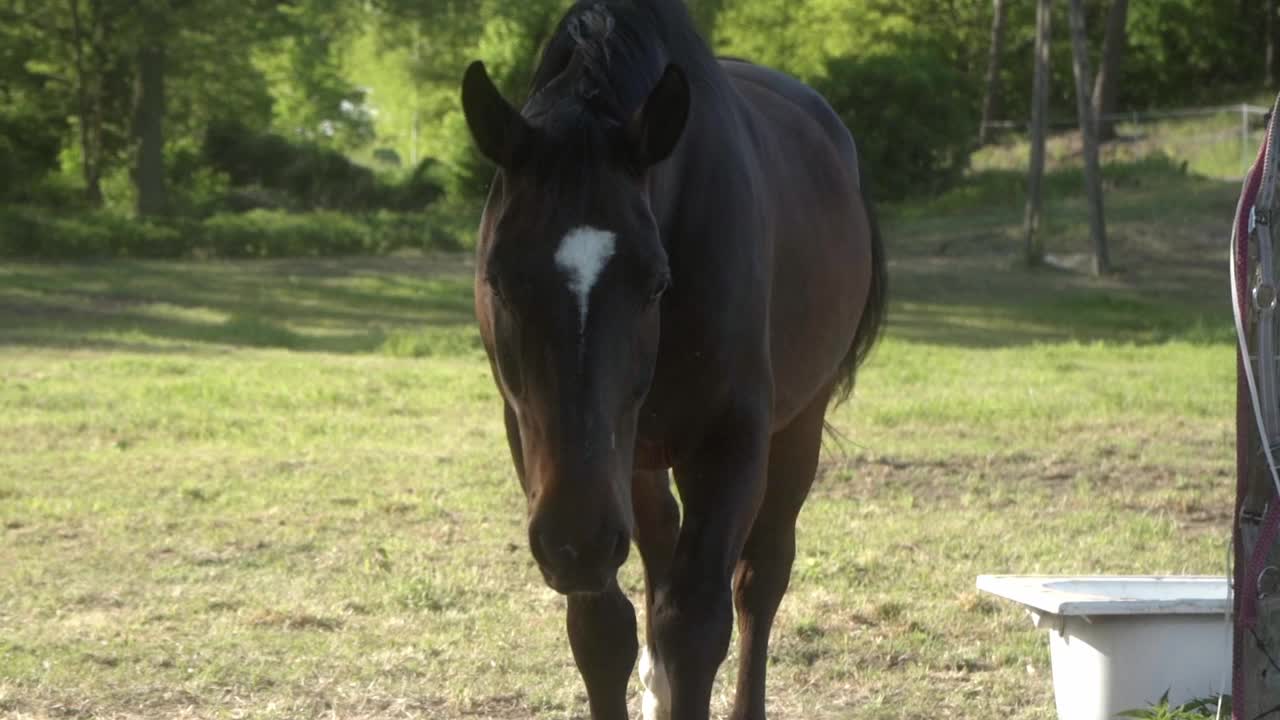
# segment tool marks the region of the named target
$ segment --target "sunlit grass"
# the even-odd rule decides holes
[[[1100,152],[1104,165],[1129,163],[1156,155],[1174,158],[1190,173],[1210,178],[1232,180],[1242,177],[1254,160],[1264,135],[1262,115],[1251,111],[1245,116],[1237,105],[1216,110],[1204,109],[1182,117],[1152,117],[1139,112],[1134,120],[1122,119],[1116,123],[1116,139],[1103,144]],[[1026,170],[1030,152],[1024,127],[1006,134],[1000,141],[977,152],[972,161],[973,170]],[[1074,117],[1058,118],[1046,146],[1046,162],[1049,169],[1078,168],[1081,162],[1081,143],[1078,131],[1064,128],[1076,122]],[[1262,101],[1269,107],[1274,98]]]
[[[587,710],[563,633],[563,600],[544,587],[525,547],[522,497],[513,478],[496,396],[470,318],[471,265],[462,257],[210,264],[7,265],[0,269],[0,715],[17,717],[380,718],[584,718]],[[820,481],[803,515],[795,573],[772,648],[770,695],[775,718],[993,717],[1044,720],[1054,717],[1046,641],[1017,609],[974,592],[977,573],[1222,573],[1229,527],[1233,468],[1234,361],[1220,257],[1234,199],[1232,185],[1141,167],[1110,195],[1119,274],[1100,280],[1017,264],[1019,207],[999,178],[922,206],[887,211],[894,299],[889,334],[863,371],[853,401],[835,410]],[[1067,179],[1053,180],[1051,251],[1081,252],[1082,211]],[[624,569],[622,585],[638,599],[641,579],[634,558]],[[717,713],[727,710],[732,657],[715,695]]]

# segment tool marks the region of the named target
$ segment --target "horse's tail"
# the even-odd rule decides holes
[[[888,279],[886,253],[874,203],[867,189],[868,183],[864,172],[862,179],[861,199],[867,215],[870,231],[871,253],[871,281],[867,300],[849,352],[840,365],[840,381],[836,396],[838,403],[847,400],[853,390],[857,370],[870,353],[883,331],[887,320],[888,302]]]

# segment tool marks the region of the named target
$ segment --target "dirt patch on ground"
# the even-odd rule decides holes
[[[1169,517],[1188,530],[1215,531],[1230,524],[1234,490],[1233,459],[1227,454],[1215,461],[1212,453],[1202,466],[1191,467],[1175,461],[1164,464],[1142,457],[1139,450],[1104,447],[1083,458],[1058,456],[1034,457],[1019,453],[978,457],[962,456],[941,460],[882,455],[825,460],[821,465],[813,493],[815,498],[862,499],[911,496],[928,499],[931,504],[956,502],[979,487],[988,493],[982,502],[999,508],[1003,492],[1015,493],[1021,490],[1039,496],[1058,497],[1069,503],[1097,501],[1128,510]],[[1217,445],[1205,440],[1206,451]]]

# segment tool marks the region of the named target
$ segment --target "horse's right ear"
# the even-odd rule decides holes
[[[639,169],[646,169],[666,159],[674,150],[684,131],[690,112],[691,94],[690,85],[686,75],[678,65],[670,64],[666,69],[640,110],[630,121],[627,130],[635,162]]]
[[[501,94],[490,78],[482,61],[476,61],[469,66],[464,76],[462,87],[462,105],[469,129],[481,153],[487,158],[504,169],[511,169],[516,163],[521,149],[531,136],[531,128],[521,115]]]

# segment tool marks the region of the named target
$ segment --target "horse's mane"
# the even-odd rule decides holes
[[[582,193],[561,191],[567,188],[592,187],[601,168],[612,162],[630,162],[619,154],[618,138],[652,91],[669,63],[678,63],[691,83],[697,83],[704,93],[716,94],[725,82],[712,53],[696,31],[683,0],[580,0],[566,13],[547,42],[535,72],[529,97],[521,113],[550,141],[533,145],[527,163],[540,169],[543,192],[558,198],[555,204],[545,204],[546,212],[583,212],[583,207],[571,208],[571,203],[584,203],[588,197]]]
[[[688,74],[698,76],[703,65],[714,59],[696,32],[681,0],[579,0],[565,15],[547,43],[534,77],[526,114],[534,118],[588,112],[597,120],[612,126],[624,125],[645,101],[669,62],[679,62]]]

